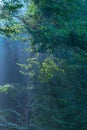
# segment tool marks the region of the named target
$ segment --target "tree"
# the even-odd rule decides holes
[[[28,116],[24,122],[29,130],[31,124],[32,125],[31,129],[54,130],[52,129],[58,130],[56,129],[67,130],[76,130],[80,129],[86,130],[87,128],[86,121],[87,123],[87,117],[85,116],[87,112],[86,108],[87,106],[86,100],[87,100],[86,88],[87,82],[87,78],[86,80],[87,74],[87,34],[86,36],[87,29],[86,24],[87,17],[86,19],[87,6],[86,1],[77,0],[77,1],[73,0],[69,1],[69,0],[40,0],[36,0],[28,1],[26,0],[24,4],[26,5],[25,13],[22,15],[19,10],[19,6],[13,8],[14,2],[11,4],[12,8],[9,10],[10,6],[9,3],[7,9],[12,12],[12,14],[8,13],[5,20],[6,24],[0,29],[5,34],[9,36],[19,35],[20,39],[25,39],[24,41],[29,39],[31,40],[28,50],[29,52],[32,51],[30,57],[27,59],[26,64],[19,64],[21,67],[21,72],[29,77],[29,86],[24,89],[27,91],[27,108],[26,112]],[[31,101],[30,104],[28,100],[31,92]],[[16,15],[15,11],[19,11],[18,15]],[[28,35],[25,37],[24,33]],[[8,18],[11,17],[11,20]],[[26,4],[27,1],[27,6]],[[4,8],[5,4],[3,7]]]

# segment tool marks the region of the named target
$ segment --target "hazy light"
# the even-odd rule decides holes
[[[0,6],[3,6],[3,2],[4,1],[0,0]]]

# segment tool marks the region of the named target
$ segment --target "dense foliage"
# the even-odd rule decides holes
[[[26,76],[28,81],[27,85],[25,86],[22,85],[4,86],[0,88],[0,91],[4,91],[8,96],[9,94],[12,101],[11,105],[13,106],[9,111],[19,117],[12,120],[9,115],[1,111],[1,115],[0,120],[2,130],[4,129],[9,130],[41,130],[59,130],[57,129],[66,130],[87,130],[87,69],[87,10],[87,4],[86,0],[76,0],[78,1],[72,0],[32,0],[30,1],[26,0],[22,2],[20,1],[15,1],[5,2],[1,8],[1,19],[3,23],[0,29],[1,33],[6,36],[20,40],[26,44],[26,42],[29,42],[29,46],[25,50],[29,52],[29,56],[24,64],[20,63],[17,64],[21,67],[20,72]],[[24,11],[24,13],[21,12]]]

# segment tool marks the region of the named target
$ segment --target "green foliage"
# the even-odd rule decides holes
[[[87,46],[86,44],[87,42],[87,38],[86,31],[87,33],[86,22],[86,17],[85,13],[87,12],[85,3],[82,1],[73,1],[75,0],[70,1],[64,0],[60,1],[54,0],[56,1],[51,0],[49,3],[49,0],[44,0],[42,1],[34,1],[29,4],[28,9],[29,7],[28,13],[27,11],[26,16],[23,17],[23,21],[26,26],[26,27],[28,30],[32,35],[33,39],[33,43],[34,45],[38,45],[38,50],[45,51],[48,49],[52,49],[64,44],[71,47],[77,47],[81,48],[85,50]],[[31,12],[29,10],[31,10],[35,11],[31,14]],[[83,9],[84,7],[84,11]],[[26,19],[27,17],[27,21]],[[76,37],[78,38],[75,38]]]
[[[64,70],[60,68],[59,67],[57,64],[57,62],[56,64],[54,60],[51,56],[50,58],[46,58],[42,63],[41,65],[39,77],[41,80],[41,81],[45,82],[49,82],[48,81],[53,79],[53,76],[54,78],[56,74],[61,71],[62,72],[64,72]]]
[[[7,84],[3,86],[0,86],[0,92],[7,92],[9,88],[14,87],[8,84]]]
[[[87,109],[86,111],[87,105],[87,46],[87,19],[86,15],[87,11],[87,5],[86,1],[78,0],[77,1],[73,0],[35,0],[29,1],[25,0],[25,4],[26,8],[25,14],[20,16],[20,10],[19,12],[17,18],[15,14],[19,9],[18,3],[9,3],[3,6],[6,10],[2,11],[4,14],[5,23],[0,30],[4,34],[7,36],[15,37],[14,36],[18,37],[22,40],[26,41],[30,40],[30,47],[25,50],[30,52],[29,57],[24,64],[18,63],[21,68],[20,72],[24,74],[29,78],[29,82],[27,86],[21,86],[13,87],[5,86],[0,88],[0,91],[6,91],[10,95],[14,102],[16,102],[17,108],[14,107],[14,111],[20,114],[18,122],[14,124],[10,121],[9,129],[39,130],[59,130],[57,129],[66,130],[87,130]],[[28,34],[27,35],[28,38],[20,36],[24,34],[24,35]],[[3,12],[7,10],[6,14]]]

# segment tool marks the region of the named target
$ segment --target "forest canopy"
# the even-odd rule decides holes
[[[1,87],[0,91],[5,90],[4,92],[9,94],[12,99],[18,107],[18,109],[13,103],[14,109],[10,111],[14,113],[19,117],[17,121],[13,122],[8,120],[7,116],[5,116],[5,113],[1,112],[0,120],[3,119],[1,128],[7,130],[39,130],[87,130],[87,85],[87,0],[21,0],[2,0],[2,3],[0,7],[0,31],[1,35],[14,40],[20,41],[26,46],[27,42],[29,47],[26,47],[26,53],[29,53],[29,58],[25,59],[25,63],[17,63],[20,67],[20,72],[28,79],[27,85],[23,85],[3,86],[3,90]],[[17,100],[20,100],[18,105]],[[18,97],[18,99],[15,98]]]

